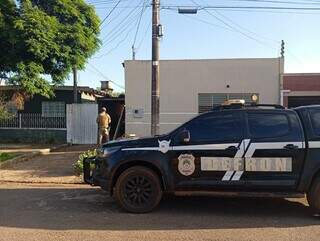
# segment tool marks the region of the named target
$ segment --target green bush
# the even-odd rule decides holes
[[[0,153],[0,162],[2,162],[10,159],[16,156],[16,154],[10,153]]]
[[[88,158],[96,156],[96,149],[92,149],[94,150],[89,150],[85,152],[80,154],[78,159],[73,165],[73,167],[75,174],[79,176],[80,175],[83,173],[83,160],[86,158]]]

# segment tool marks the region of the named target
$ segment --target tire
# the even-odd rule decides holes
[[[159,203],[162,197],[162,190],[159,178],[153,171],[145,167],[141,166],[134,166],[124,171],[119,177],[116,183],[115,188],[115,198],[120,207],[125,210],[129,212],[136,213],[144,213],[152,211]]]
[[[313,210],[316,214],[320,214],[320,176],[318,177],[316,177],[312,183],[311,187],[308,193],[307,194],[307,198],[309,205]]]

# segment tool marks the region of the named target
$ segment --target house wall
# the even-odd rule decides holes
[[[289,107],[293,107],[305,105],[316,104],[320,104],[320,73],[289,73],[283,75],[282,80],[283,78],[283,90],[284,88],[283,100],[284,106]]]
[[[265,103],[276,104],[280,102],[280,74],[283,73],[283,60],[278,58],[272,58],[268,59],[225,59],[203,60],[166,60],[160,61],[160,133],[164,133],[171,130],[198,114],[198,93],[259,93],[259,103]],[[125,61],[125,73],[126,91],[125,95],[126,111],[126,134],[134,133],[140,136],[150,135],[151,99],[151,61]],[[138,117],[133,113],[136,109],[140,111]]]
[[[0,128],[0,134],[1,138],[0,142],[12,142],[35,143],[67,143],[67,132],[65,127],[63,127],[63,121],[66,121],[66,118],[58,119],[60,124],[55,127],[49,126],[42,126],[40,118],[41,118],[41,115],[37,115],[33,120],[31,115],[30,118],[33,121],[30,121],[34,126],[23,128],[24,126],[22,124],[22,128],[11,128],[11,125]],[[38,95],[33,96],[30,100],[25,101],[24,105],[24,109],[19,111],[22,115],[25,113],[35,113],[42,114],[42,101],[48,101],[52,102],[59,101],[63,102],[66,104],[73,104],[73,90],[55,90],[55,96],[49,99],[45,97]],[[85,99],[81,99],[81,93],[78,93],[78,101],[82,103],[89,102],[93,103],[95,102]],[[12,96],[13,91],[9,89],[7,90],[0,90],[8,96]]]
[[[65,90],[56,90],[55,92],[55,96],[49,99],[45,97],[38,95],[36,95],[28,101],[25,102],[24,109],[25,110],[19,112],[23,113],[41,113],[42,111],[42,102],[45,101],[61,101],[66,103],[64,104],[72,104],[73,102],[73,91]],[[81,100],[81,95],[82,94],[78,93],[78,100]]]

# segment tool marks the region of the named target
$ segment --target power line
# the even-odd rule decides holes
[[[224,26],[215,24],[211,22],[205,20],[198,17],[193,16],[195,15],[190,15],[182,14],[182,16],[183,16],[190,19],[197,21],[201,23],[205,23],[204,24],[219,28],[230,31],[232,31],[231,29]],[[174,10],[170,9],[172,10],[170,11],[176,11]]]
[[[272,39],[269,38],[256,33],[257,32],[254,32],[245,27],[244,27],[231,19],[221,13],[217,10],[214,9],[213,11],[217,14],[231,23],[244,31],[245,31],[258,37],[265,40],[274,42],[275,43],[280,44],[280,41]],[[201,1],[204,2],[205,4],[205,1]]]
[[[123,22],[124,24],[116,31],[112,34],[109,35],[111,36],[106,36],[106,38],[102,41],[104,41],[103,44],[106,45],[107,45],[112,42],[119,37],[128,29],[135,23],[134,19],[139,16],[139,13],[137,11],[136,14],[132,16],[130,16],[132,17],[126,20],[128,21]]]
[[[117,7],[120,3],[122,0],[119,0],[109,13],[101,22],[100,25],[101,26],[105,21],[112,13]]]
[[[144,11],[145,13],[145,5],[147,1],[148,0],[145,0],[143,6],[144,4],[144,7],[142,9],[138,22],[134,38],[133,45],[134,46],[136,42],[137,37],[140,26],[141,21]]]
[[[148,32],[149,32],[150,28],[151,28],[152,22],[150,21],[147,27],[143,37],[138,45],[137,49],[141,49],[140,48],[146,37]]]
[[[106,41],[107,38],[110,38],[110,34],[112,37],[112,33],[115,31],[121,31],[118,29],[121,29],[122,25],[124,25],[129,21],[131,20],[127,19],[140,7],[136,7],[130,11],[129,12],[116,26],[112,29],[111,30],[108,34],[109,35],[104,36],[102,40],[102,42]]]
[[[244,36],[260,44],[268,47],[273,49],[275,48],[271,47],[264,42],[254,37],[253,37],[246,33],[234,27],[230,24],[219,17],[215,15],[206,9],[203,10],[206,12],[217,20],[219,21],[228,27],[232,30],[239,33]],[[200,6],[196,1],[192,0],[190,0],[190,1],[199,6]]]
[[[99,70],[93,65],[88,62],[88,64],[92,69],[96,71],[96,73],[100,74],[100,76],[101,76],[105,79],[109,81],[120,88],[125,89],[125,87],[121,85],[120,85],[114,81],[110,79],[110,78],[106,76]]]
[[[320,3],[320,2],[310,1],[283,1],[267,0],[228,0],[230,1],[241,2],[245,2],[262,3],[266,3],[281,4],[285,4],[302,5],[319,5]]]
[[[132,59],[135,60],[136,52],[135,46],[137,38],[137,37],[139,30],[141,22],[141,21],[143,14],[144,13],[146,8],[144,6],[141,11],[140,17],[139,17],[136,30],[134,37],[133,43],[132,46]],[[144,3],[145,6],[147,0],[145,0]]]
[[[283,14],[287,14],[310,15],[318,15],[319,13],[320,12],[316,12],[298,11],[279,11],[273,10],[275,11],[269,10],[263,10],[245,9],[219,9],[219,11],[235,12],[252,13],[268,13]],[[176,11],[177,10],[171,9],[165,9],[168,10],[172,10]]]
[[[223,5],[225,6],[219,5],[209,5],[205,6],[197,5],[198,6],[190,5],[162,5],[162,9],[176,9],[176,10],[180,8],[193,8],[197,7],[198,10],[202,10],[219,9],[260,9],[279,10],[290,10],[309,11],[318,11],[320,10],[320,6],[319,8],[313,7],[284,7],[264,6],[229,6]]]
[[[117,43],[115,47],[112,48],[112,49],[107,52],[100,55],[94,58],[100,58],[110,54],[113,51],[119,47],[128,37],[131,32],[132,32],[133,28],[131,28],[127,33],[124,38]],[[110,43],[117,38],[123,34],[121,33],[123,33],[135,23],[135,21],[131,21],[130,19],[130,24],[126,25],[124,29],[116,36],[111,40],[109,40],[106,44]],[[138,15],[133,16],[135,17]]]

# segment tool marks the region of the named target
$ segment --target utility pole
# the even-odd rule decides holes
[[[132,45],[132,60],[135,60],[136,59],[135,55],[136,57],[136,50],[134,45]]]
[[[152,0],[152,75],[152,79],[151,87],[152,85],[151,94],[151,135],[154,136],[159,134],[159,112],[160,108],[159,104],[160,100],[159,85],[159,70],[160,40],[161,35],[160,32],[160,0]]]
[[[77,71],[76,67],[73,67],[73,85],[74,101],[72,102],[76,103],[78,102],[77,99],[78,99],[77,96],[78,98],[77,87],[77,81],[78,83],[77,76]]]
[[[281,58],[284,58],[285,48],[285,44],[284,40],[281,40]]]

